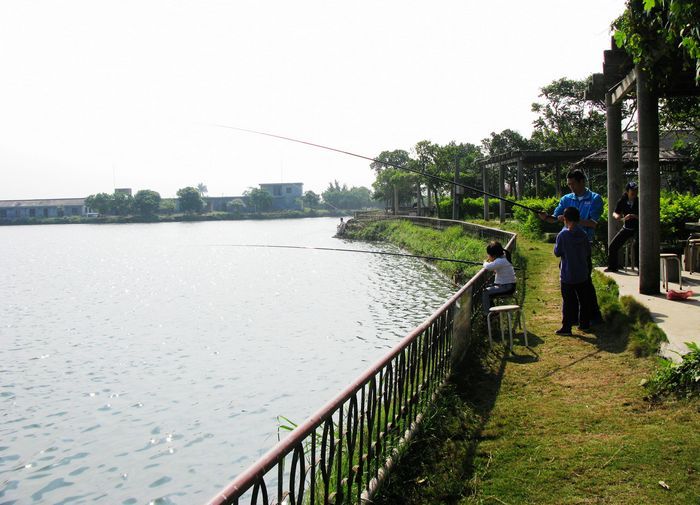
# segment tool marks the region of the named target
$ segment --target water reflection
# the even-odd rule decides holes
[[[202,503],[277,441],[278,414],[300,422],[443,303],[454,290],[449,282],[417,259],[324,251],[222,247],[211,244],[258,243],[371,249],[376,246],[344,243],[330,237],[335,229],[336,219],[313,219],[296,221],[1,227],[0,239],[7,267],[0,270],[4,300],[0,309],[0,503]]]

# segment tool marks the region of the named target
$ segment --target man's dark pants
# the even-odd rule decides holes
[[[625,242],[635,235],[635,231],[623,227],[615,236],[609,246],[608,257],[608,269],[616,270],[619,268],[618,259],[619,252]]]
[[[602,316],[597,299],[597,295],[592,280],[592,259],[590,255],[587,260],[588,262],[589,275],[587,281],[583,283],[585,286],[585,293],[583,303],[589,312],[590,316],[589,320],[597,323],[602,321]]]

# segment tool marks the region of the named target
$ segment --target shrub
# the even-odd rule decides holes
[[[687,398],[700,396],[700,345],[688,341],[687,345],[690,351],[682,357],[682,361],[676,364],[663,359],[661,366],[655,373],[650,380],[645,383],[645,387],[652,397],[657,398],[670,395]]]
[[[684,194],[665,192],[660,199],[661,240],[667,242],[687,239],[687,232],[684,227],[686,222],[691,222],[700,220],[700,195],[696,196],[692,196],[688,194]]]

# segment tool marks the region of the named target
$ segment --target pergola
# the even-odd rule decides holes
[[[489,198],[486,193],[490,192],[488,187],[489,175],[489,170],[498,170],[498,195],[501,199],[499,206],[499,218],[502,223],[505,219],[506,210],[504,198],[506,193],[505,188],[505,173],[507,168],[513,166],[517,167],[516,184],[516,199],[523,198],[524,181],[526,176],[534,182],[535,196],[539,196],[541,170],[554,170],[558,193],[561,197],[561,166],[568,163],[572,163],[592,153],[593,149],[580,149],[578,150],[547,150],[543,151],[527,150],[513,151],[483,159],[478,162],[482,172],[482,182],[484,194],[484,219],[489,221]]]
[[[669,148],[660,147],[659,152],[659,167],[661,172],[674,172],[682,169],[690,161],[690,157]],[[622,165],[625,175],[629,179],[637,176],[638,158],[638,146],[635,141],[622,139]],[[587,156],[573,164],[574,168],[579,168],[583,170],[607,170],[608,153],[607,148],[603,148]],[[611,198],[616,197],[613,194]]]
[[[586,94],[586,99],[606,101],[607,154],[608,195],[622,194],[624,183],[621,104],[624,99],[636,99],[638,130],[638,159],[640,212],[639,217],[639,292],[643,294],[658,294],[660,287],[660,169],[658,100],[665,97],[696,96],[700,93],[700,88],[696,85],[694,71],[682,67],[681,61],[672,61],[670,77],[663,86],[654,80],[648,70],[639,65],[635,65],[625,51],[616,47],[613,39],[612,49],[604,51],[603,74],[594,74]],[[608,214],[608,241],[610,242],[618,230],[619,225],[612,217],[612,209],[609,205]]]

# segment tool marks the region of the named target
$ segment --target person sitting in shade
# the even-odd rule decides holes
[[[638,228],[639,212],[638,189],[637,183],[632,181],[628,183],[622,196],[618,201],[612,215],[614,219],[623,223],[623,226],[610,243],[608,250],[608,263],[605,272],[617,272],[619,267],[618,263],[619,255],[619,251],[628,240],[636,235]]]
[[[482,305],[485,314],[488,314],[491,304],[491,299],[500,295],[506,295],[511,294],[515,291],[516,285],[516,278],[514,268],[512,264],[508,258],[508,254],[498,241],[492,241],[486,246],[487,258],[483,265],[484,270],[495,272],[495,276],[494,283],[486,287],[482,293]]]

